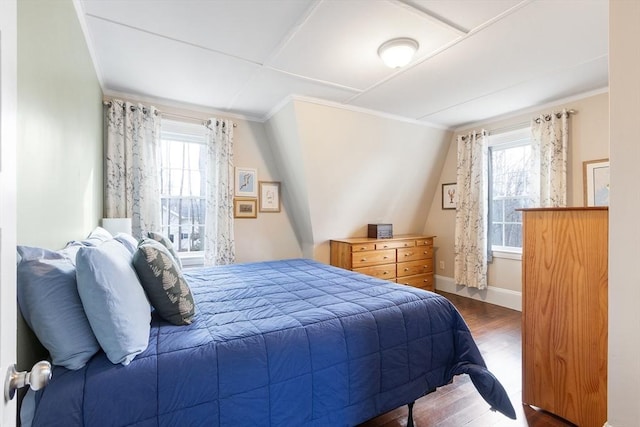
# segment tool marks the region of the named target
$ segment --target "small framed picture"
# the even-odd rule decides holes
[[[235,195],[239,197],[257,197],[258,190],[257,185],[257,170],[252,168],[235,167]]]
[[[609,159],[598,159],[600,160],[583,161],[584,206],[609,206]]]
[[[234,198],[234,218],[257,218],[257,199],[251,198]]]
[[[275,182],[259,181],[259,212],[280,212],[280,182]]]
[[[442,185],[442,209],[456,209],[457,203],[457,183],[446,183]]]

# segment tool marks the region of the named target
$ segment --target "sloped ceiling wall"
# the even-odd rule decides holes
[[[305,100],[294,99],[265,123],[279,171],[283,179],[283,202],[292,216],[292,221],[304,256],[329,263],[329,239],[366,235],[367,223],[391,223],[395,234],[422,233],[439,179],[451,136],[451,132],[411,122],[400,121],[363,112],[348,110]]]

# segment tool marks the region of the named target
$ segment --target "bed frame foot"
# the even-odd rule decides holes
[[[410,402],[412,403],[408,403],[408,412],[407,423],[407,427],[414,427],[413,416],[413,407],[415,402]]]

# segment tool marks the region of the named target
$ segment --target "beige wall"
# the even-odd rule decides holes
[[[275,152],[282,156],[281,162],[287,170],[287,186],[295,192],[294,199],[296,203],[309,204],[294,210],[298,216],[293,217],[302,244],[304,255],[325,263],[329,263],[329,239],[365,236],[368,223],[392,223],[394,234],[422,232],[424,221],[435,191],[437,181],[450,137],[450,132],[415,123],[401,121],[363,112],[349,110],[310,101],[295,100],[274,118],[279,123],[289,123],[288,127],[268,123]],[[297,135],[290,134],[294,124]]]
[[[102,119],[101,90],[72,1],[29,0],[18,2],[18,137],[17,160],[17,239],[19,244],[34,245],[56,249],[62,247],[67,241],[85,237],[94,226],[98,225],[102,212]]]
[[[570,125],[568,180],[568,205],[573,206],[583,206],[582,161],[609,157],[609,102],[607,92],[594,95],[547,107],[541,110],[476,125],[474,129],[485,129],[489,131],[506,128],[522,123],[529,123],[532,117],[543,112],[557,111],[563,108],[574,109],[577,113],[571,116]],[[453,278],[455,210],[441,210],[441,191],[436,191],[425,226],[425,232],[437,235],[435,242],[435,275]],[[488,268],[488,286],[519,292],[521,291],[521,262],[518,260],[495,258]],[[450,141],[448,152],[438,184],[456,182],[456,135],[467,133],[469,129],[457,131]],[[440,269],[440,261],[444,261],[446,268]]]
[[[615,0],[610,2],[610,73],[611,171],[609,261],[609,301],[608,424],[612,427],[640,426],[640,406],[637,401],[640,394],[640,309],[640,270],[638,266],[638,243],[640,239],[640,228],[638,224],[640,205],[640,149],[638,133],[638,125],[640,114],[640,24],[640,2]]]

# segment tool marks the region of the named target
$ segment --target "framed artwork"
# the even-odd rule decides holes
[[[280,182],[275,182],[259,181],[259,212],[280,212]]]
[[[253,198],[234,198],[234,218],[257,218],[257,199]]]
[[[583,161],[584,206],[609,206],[609,186],[610,182],[609,167],[609,159],[598,159],[600,160]]]
[[[446,183],[442,185],[442,209],[456,209],[457,203],[457,183]]]
[[[257,177],[257,169],[249,168],[235,167],[235,195],[239,197],[257,197],[258,188]]]

